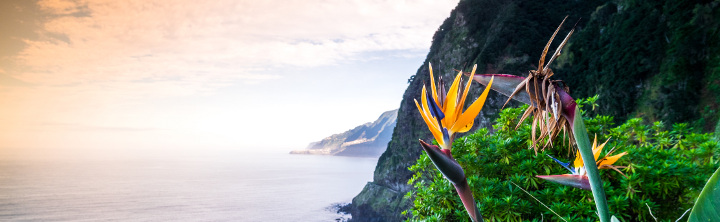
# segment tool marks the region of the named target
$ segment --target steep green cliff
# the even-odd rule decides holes
[[[377,120],[361,125],[342,133],[335,134],[313,143],[309,144],[307,148],[302,150],[296,150],[289,152],[292,154],[302,154],[325,155],[345,156],[368,157],[378,157],[385,151],[387,144],[391,139],[392,133],[396,123],[398,109],[382,113]]]
[[[715,110],[720,89],[718,82],[720,58],[717,44],[718,0],[676,3],[670,0],[647,4],[643,1],[518,1],[462,0],[434,35],[432,45],[425,61],[412,77],[399,108],[397,125],[387,149],[380,158],[374,174],[374,181],[367,184],[363,191],[354,198],[351,211],[354,221],[398,221],[406,218],[400,213],[407,209],[412,200],[403,200],[403,195],[412,188],[406,184],[412,173],[407,168],[415,163],[421,151],[417,139],[431,140],[432,137],[416,109],[413,99],[418,98],[422,85],[429,83],[428,63],[432,63],[435,74],[449,80],[456,74],[453,69],[470,70],[473,64],[478,64],[478,73],[499,73],[527,75],[527,71],[536,67],[542,48],[564,16],[569,15],[568,22],[561,34],[566,33],[577,20],[577,34],[571,39],[570,44],[555,66],[557,77],[565,80],[578,98],[600,93],[602,105],[609,104],[597,112],[616,116],[620,120],[635,115],[652,115],[651,120],[660,119],[669,122],[695,120],[712,131],[717,121]],[[491,93],[482,112],[476,120],[474,127],[489,127],[507,97]],[[474,100],[484,87],[474,83],[468,98]],[[705,106],[709,110],[702,120],[696,117]]]
[[[556,73],[571,86],[593,86],[591,87],[575,87],[574,94],[577,99],[599,94],[600,113],[614,116],[618,119],[623,120],[630,116],[643,118],[651,121],[678,122],[686,122],[695,121],[695,127],[708,131],[714,130],[718,115],[717,111],[720,92],[720,13],[720,1],[632,1],[607,2],[595,10],[586,26],[574,37],[568,48],[568,55],[562,58]]]

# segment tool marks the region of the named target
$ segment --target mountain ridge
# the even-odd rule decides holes
[[[289,152],[293,154],[332,155],[337,156],[378,157],[384,152],[387,145],[391,138],[392,132],[397,122],[397,109],[383,112],[377,120],[360,125],[342,133],[334,134],[323,139],[309,144],[306,149],[300,150],[296,150]]]

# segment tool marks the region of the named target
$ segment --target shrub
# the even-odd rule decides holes
[[[589,135],[597,135],[599,143],[611,138],[603,153],[614,147],[620,152],[629,152],[614,165],[629,166],[622,170],[625,176],[613,170],[600,170],[611,213],[624,221],[651,221],[654,216],[661,220],[675,220],[690,208],[706,180],[720,164],[718,160],[720,153],[717,143],[710,134],[699,134],[688,128],[688,124],[674,124],[670,128],[659,122],[648,125],[638,118],[631,119],[618,126],[613,126],[613,117],[599,115],[585,120]],[[494,125],[495,132],[491,133],[486,129],[480,129],[473,133],[455,140],[452,152],[456,160],[462,165],[483,216],[488,221],[542,221],[546,219],[557,221],[561,220],[543,206],[510,182],[520,186],[568,221],[594,221],[596,217],[591,191],[578,189],[548,182],[534,176],[551,175],[568,173],[566,169],[553,161],[548,154],[566,162],[573,160],[574,151],[567,147],[567,140],[561,136],[554,143],[554,147],[535,153],[530,147],[530,120],[526,121],[516,130],[517,122],[525,107],[504,109]],[[461,202],[452,186],[433,165],[427,155],[423,154],[410,169],[415,174],[409,182],[416,188],[406,194],[406,198],[413,198],[413,207],[407,212],[410,221],[465,221],[469,220]],[[592,100],[578,100],[581,105],[591,104]]]

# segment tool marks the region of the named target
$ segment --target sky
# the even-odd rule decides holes
[[[37,1],[9,0],[0,2],[0,134],[0,148],[7,154],[20,150],[47,153],[81,150],[88,152],[111,152],[122,150],[133,152],[221,149],[249,150],[264,149],[302,149],[309,143],[376,119],[382,112],[398,108],[409,77],[415,73],[427,55],[433,34],[457,4],[458,0],[378,0],[336,1],[316,0],[258,1],[228,0],[206,1],[184,0],[43,0]]]

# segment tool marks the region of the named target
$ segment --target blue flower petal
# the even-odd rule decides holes
[[[437,117],[438,120],[442,120],[445,117],[444,114],[433,98],[429,91],[426,95],[429,101],[430,110],[433,117]]]
[[[573,174],[577,173],[576,172],[573,168],[569,167],[570,163],[565,163],[547,154],[546,155],[551,158],[559,164],[563,166],[563,167],[567,169]]]

